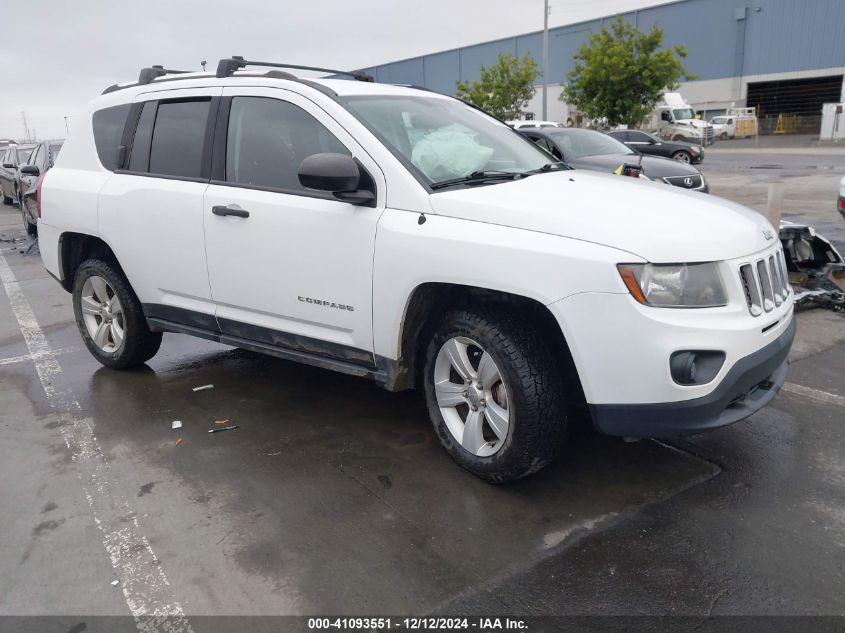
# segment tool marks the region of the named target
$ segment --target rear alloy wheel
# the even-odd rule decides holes
[[[459,465],[487,481],[498,483],[517,479],[537,471],[552,461],[562,448],[566,426],[564,386],[558,360],[553,354],[547,341],[535,331],[524,317],[499,306],[487,306],[481,311],[466,309],[447,313],[438,329],[434,332],[427,349],[424,382],[429,413],[441,443]]]
[[[673,154],[672,157],[676,161],[684,163],[691,163],[692,159],[691,155],[685,151],[678,151]]]
[[[148,327],[140,303],[122,273],[112,263],[90,258],[82,263],[76,273],[73,288],[73,306],[78,328],[86,346],[95,358],[105,366],[116,369],[128,368],[141,365],[154,356],[160,347],[162,334],[151,332]]]
[[[112,286],[102,276],[94,275],[85,279],[81,292],[81,305],[84,324],[90,337],[100,350],[107,353],[114,353],[121,347],[125,334],[125,325],[123,308]]]

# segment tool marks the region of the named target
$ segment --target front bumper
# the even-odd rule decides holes
[[[631,437],[668,437],[691,434],[735,423],[751,415],[769,403],[785,382],[788,370],[787,356],[793,342],[795,331],[794,317],[779,337],[761,349],[737,361],[714,390],[708,395],[693,399],[674,402],[645,404],[605,404],[589,405],[595,425],[600,432],[611,435]]]

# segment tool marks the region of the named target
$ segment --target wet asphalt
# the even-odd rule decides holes
[[[0,292],[0,570],[0,615],[55,614],[128,615],[137,604],[131,576],[167,575],[163,592],[187,614],[423,614],[427,613],[661,615],[845,615],[845,315],[816,310],[800,313],[788,386],[767,409],[731,427],[682,440],[629,442],[595,435],[582,421],[574,423],[563,458],[537,475],[507,486],[487,486],[455,466],[439,446],[418,393],[389,394],[367,381],[168,333],[159,354],[143,369],[119,373],[100,367],[84,349],[74,326],[69,296],[45,273],[37,254],[23,255],[26,241],[17,209],[0,208],[0,249],[60,366],[45,386],[27,349],[13,304]],[[78,406],[69,418],[47,394],[50,389],[73,396]],[[110,524],[132,536],[117,555],[107,539]],[[810,182],[805,198],[822,200],[827,179]],[[728,165],[723,178],[725,192],[744,174]],[[138,565],[129,569],[114,562],[136,551]],[[89,441],[96,458],[77,449],[76,440]],[[224,424],[240,425],[237,430],[208,434]],[[85,485],[94,465],[99,486]],[[718,189],[718,168],[707,176]]]

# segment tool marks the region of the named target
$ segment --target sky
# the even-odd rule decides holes
[[[75,3],[64,0],[6,1],[1,18],[4,34],[0,44],[0,138],[23,138],[22,112],[26,112],[29,125],[41,139],[65,136],[65,117],[73,118],[78,110],[110,84],[134,80],[142,67],[158,64],[177,69],[200,69],[200,62],[207,59],[210,70],[220,58],[238,55],[254,59],[347,69],[359,68],[542,29],[543,0],[252,0],[239,6],[231,0],[84,0]],[[659,4],[668,0],[550,0],[550,27]]]

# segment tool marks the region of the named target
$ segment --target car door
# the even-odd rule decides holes
[[[384,208],[385,184],[380,168],[346,130],[312,101],[292,91],[267,88],[226,88],[215,138],[214,177],[205,197],[203,218],[211,289],[221,330],[227,335],[356,364],[373,365],[372,312],[372,266],[377,222]],[[354,156],[375,186],[377,198],[373,206],[359,206],[333,198],[332,194],[305,189],[296,176],[302,160],[316,153],[339,153]],[[248,217],[215,214],[215,209],[233,209]]]
[[[145,93],[138,96],[128,117],[123,145],[128,148],[126,158],[105,183],[99,195],[98,220],[101,236],[111,247],[144,307],[146,315],[185,325],[216,329],[216,323],[208,280],[203,225],[203,195],[208,186],[210,170],[210,142],[221,88],[171,90]]]
[[[31,165],[37,167],[39,174],[46,172],[48,161],[48,151],[45,143],[41,143],[32,151],[32,155],[27,162],[20,161],[17,165],[17,170],[19,181],[19,204],[25,193],[35,186],[38,176],[30,174],[24,174],[19,171],[25,165]]]

